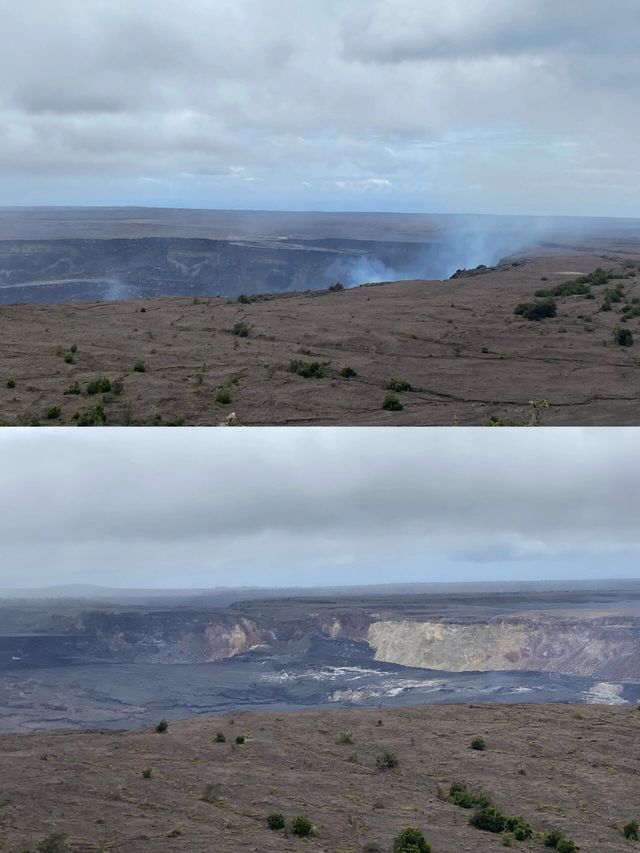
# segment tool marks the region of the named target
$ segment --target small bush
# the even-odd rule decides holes
[[[353,744],[353,738],[350,732],[340,732],[336,740],[336,744],[341,745]]]
[[[250,304],[252,301],[250,297],[245,294],[241,294],[237,299],[237,302],[241,304]]]
[[[395,768],[399,762],[393,753],[387,751],[377,755],[376,760],[376,766],[378,770],[385,770]]]
[[[555,317],[557,312],[557,306],[553,299],[550,298],[534,302],[521,303],[514,309],[514,313],[521,316],[526,319],[532,321],[538,321],[550,317]]]
[[[640,824],[635,820],[631,820],[623,826],[622,830],[624,837],[628,840],[636,841],[640,840]]]
[[[475,812],[469,820],[469,824],[480,830],[496,833],[503,832],[506,828],[506,818],[494,806],[487,806]]]
[[[61,409],[57,406],[53,406],[48,409],[47,414],[47,419],[53,420],[59,418],[61,414]]]
[[[215,737],[215,742],[219,743],[223,743],[226,742],[226,738],[225,734],[221,731],[218,731]]]
[[[14,379],[10,378],[11,379],[8,379],[6,383],[6,387],[9,389],[13,389],[16,387],[16,383]]]
[[[475,808],[482,809],[492,805],[490,798],[482,792],[477,790],[470,790],[465,783],[454,783],[450,786],[448,795],[446,798],[449,802],[455,805],[466,809]]]
[[[232,334],[235,336],[245,338],[249,336],[249,326],[244,322],[240,321],[235,323],[232,328]]]
[[[383,401],[382,405],[382,409],[390,411],[401,411],[404,407],[402,403],[393,395],[386,395]]]
[[[301,837],[309,837],[313,831],[313,827],[310,821],[305,816],[298,816],[293,819],[291,823],[291,830],[292,834]]]
[[[344,285],[340,282],[336,282],[329,286],[328,290],[332,292],[338,292],[344,290]]]
[[[289,372],[292,372],[305,378],[324,378],[326,375],[326,369],[327,365],[319,362],[311,362],[296,360],[292,360],[289,365]]]
[[[88,383],[86,390],[87,395],[91,396],[100,393],[107,393],[111,391],[111,383],[109,379],[101,377]]]
[[[427,842],[422,831],[415,827],[408,827],[399,834],[394,840],[392,849],[394,853],[431,853],[431,847]]]
[[[503,848],[504,847],[512,848],[514,844],[514,836],[510,833],[504,833],[501,840]]]
[[[474,750],[481,751],[486,751],[486,745],[485,741],[482,737],[478,736],[473,738],[470,744],[470,748]]]
[[[344,378],[351,378],[357,376],[357,372],[353,368],[349,366],[344,366],[340,371],[340,375]]]
[[[204,788],[201,796],[201,800],[212,804],[216,802],[220,799],[220,795],[219,786],[213,783],[207,783]]]
[[[568,281],[551,288],[539,290],[535,292],[535,297],[561,297],[575,295],[585,295],[590,293],[589,285],[579,280]]]
[[[37,848],[38,853],[67,853],[68,849],[66,842],[67,836],[63,833],[52,833],[44,838],[38,843]]]
[[[543,838],[545,846],[556,849],[560,853],[576,853],[579,849],[575,843],[569,839],[560,830],[553,830]]]
[[[215,398],[215,402],[221,404],[225,405],[230,404],[232,400],[230,392],[228,388],[221,388],[217,393]]]
[[[283,814],[274,812],[267,815],[267,821],[268,827],[272,830],[279,830],[285,828],[285,819]]]
[[[623,347],[629,347],[633,345],[633,337],[632,332],[628,329],[623,328],[619,328],[614,331],[614,339],[616,344]]]
[[[560,853],[576,853],[579,849],[577,845],[571,840],[565,837],[563,837],[556,846],[556,850]]]
[[[144,362],[145,361],[139,360],[134,364],[133,368],[134,372],[137,372],[142,373],[146,372],[146,366]]]
[[[74,359],[72,354],[68,353],[64,355],[64,362],[68,364],[72,364],[74,363]]]
[[[77,421],[78,426],[85,426],[104,425],[107,421],[103,405],[98,405],[91,409],[87,410],[74,416]]]
[[[157,733],[165,733],[168,731],[169,725],[167,719],[163,719],[157,724],[156,729],[155,729]]]
[[[152,776],[152,769],[150,768],[146,768],[142,770],[142,777],[146,779],[150,779]]]
[[[409,392],[413,389],[410,383],[404,380],[395,379],[391,379],[386,386],[386,389],[392,391],[400,393],[403,392]]]
[[[78,381],[75,381],[73,385],[66,389],[63,393],[63,395],[81,395],[81,389]]]
[[[239,745],[241,745],[245,743],[246,739],[244,735],[237,735],[235,739],[235,743]]]

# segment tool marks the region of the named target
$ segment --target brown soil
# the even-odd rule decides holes
[[[368,842],[390,852],[394,836],[406,826],[420,826],[436,853],[501,850],[501,837],[468,826],[469,812],[437,798],[437,789],[461,780],[481,787],[504,813],[523,816],[538,833],[534,839],[514,844],[520,851],[544,851],[539,834],[558,827],[587,853],[629,850],[619,828],[627,821],[640,818],[640,760],[637,749],[640,715],[636,710],[595,706],[530,705],[498,706],[487,705],[276,714],[246,713],[230,718],[200,718],[173,723],[166,735],[150,731],[108,733],[4,735],[0,737],[1,800],[0,817],[0,850],[10,853],[33,849],[50,832],[66,832],[71,851],[179,851],[219,853],[316,850],[343,853],[362,851]],[[273,811],[309,817],[317,831],[310,841],[267,829],[265,816]],[[376,755],[387,749],[397,755],[398,765],[394,770],[376,770]],[[486,752],[471,751],[468,743],[478,734],[486,739]],[[214,803],[201,800],[206,784],[214,783]],[[350,731],[354,744],[337,745],[337,734]],[[218,730],[226,732],[227,743],[213,742]],[[234,744],[238,732],[248,735],[245,745]],[[151,767],[151,778],[142,778],[143,769]]]
[[[569,271],[590,272],[598,266],[621,269],[625,260],[591,252],[557,253],[550,251],[521,265],[445,282],[402,282],[343,291],[273,296],[245,305],[223,299],[162,298],[133,302],[1,306],[0,311],[0,421],[6,424],[74,424],[73,416],[99,404],[102,398],[63,394],[77,380],[83,390],[89,381],[101,376],[124,383],[123,393],[105,397],[106,424],[219,424],[233,412],[243,425],[485,425],[491,422],[520,425],[538,421],[550,425],[640,425],[640,317],[623,324],[637,338],[633,347],[616,346],[612,331],[621,325],[620,303],[609,312],[600,312],[605,286],[594,287],[595,300],[577,296],[559,298],[557,317],[534,323],[513,315],[516,304],[532,299],[535,290],[565,281]],[[386,384],[393,378],[409,381],[414,391],[397,394],[405,409],[396,412],[382,410]],[[327,363],[326,378],[303,378],[287,370],[292,359]],[[625,302],[640,296],[640,278],[624,279]],[[230,331],[237,321],[250,325],[249,337],[238,337]],[[215,402],[219,390],[229,385],[231,403]],[[358,375],[348,380],[338,374],[347,365]],[[132,366],[142,359],[147,372],[135,373]],[[72,364],[64,361],[72,345],[77,347]],[[47,419],[47,411],[60,406],[61,416]],[[539,419],[529,403],[542,400]],[[5,387],[12,378],[16,388]]]

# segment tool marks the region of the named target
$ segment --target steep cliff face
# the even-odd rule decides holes
[[[546,616],[540,617],[493,620],[478,624],[460,624],[429,621],[404,621],[388,620],[372,622],[367,633],[367,640],[374,650],[376,659],[411,666],[457,672],[497,670],[535,670],[627,680],[640,679],[640,619],[631,617],[601,618],[557,618]]]

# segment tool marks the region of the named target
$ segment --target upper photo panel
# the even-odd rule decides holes
[[[222,0],[164,1],[28,0],[15,5],[0,0],[0,420],[2,426],[350,425],[531,426],[640,425],[640,174],[637,153],[640,135],[637,0],[521,0]]]

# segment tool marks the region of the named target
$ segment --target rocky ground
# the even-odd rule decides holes
[[[542,834],[558,827],[586,853],[633,850],[620,831],[626,822],[640,818],[640,760],[637,749],[640,715],[635,709],[554,705],[502,706],[427,706],[398,710],[365,710],[284,714],[248,713],[229,718],[196,718],[171,724],[165,735],[153,731],[4,735],[0,737],[0,850],[15,853],[32,850],[52,832],[66,833],[66,851],[233,853],[240,850],[267,852],[312,850],[339,853],[391,850],[393,838],[407,825],[422,828],[435,853],[501,850],[502,837],[469,826],[470,812],[440,798],[438,792],[457,780],[481,787],[503,813],[522,816],[534,829],[534,838],[512,843],[523,852],[543,851]],[[275,810],[290,818],[306,815],[316,829],[308,840],[267,828],[266,816]],[[387,750],[398,759],[395,769],[377,770],[376,757]],[[485,738],[485,752],[468,748],[476,735]],[[214,742],[217,731],[225,733],[226,743]],[[337,743],[341,731],[349,734],[348,743]],[[247,737],[243,744],[234,743],[238,734]]]
[[[219,298],[162,298],[129,302],[1,306],[0,311],[0,421],[5,424],[209,425],[230,422],[246,425],[530,425],[630,425],[640,423],[640,316],[623,320],[621,309],[640,297],[639,254],[628,247],[616,254],[548,250],[518,266],[507,265],[482,274],[439,282],[416,281],[361,287],[351,290],[262,297],[246,304]],[[604,312],[605,292],[619,282],[591,287],[592,298],[580,295],[557,298],[557,316],[534,322],[513,314],[518,303],[533,299],[536,290],[564,282],[598,267],[620,271],[624,296]],[[391,380],[409,382],[412,390],[392,392],[404,408],[392,412],[382,408]],[[292,361],[321,364],[321,378],[291,372]],[[615,345],[614,330],[628,328],[635,337],[632,347]],[[356,372],[349,379],[340,374],[345,367]],[[94,386],[103,377],[111,384]]]

